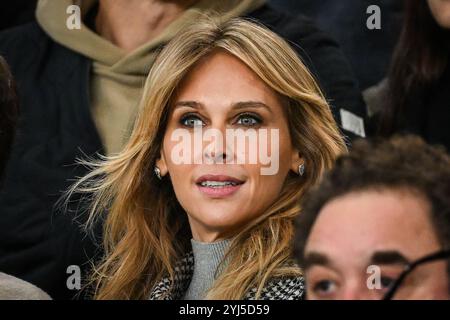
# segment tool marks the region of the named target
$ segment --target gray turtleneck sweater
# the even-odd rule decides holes
[[[0,273],[0,300],[51,300],[50,296],[43,291],[37,287],[25,281],[3,273]]]
[[[210,243],[204,243],[193,240],[191,240],[194,258],[194,270],[192,279],[184,297],[185,300],[201,300],[205,298],[207,292],[212,286],[216,278],[216,272],[222,261],[230,244],[231,240],[226,240]]]

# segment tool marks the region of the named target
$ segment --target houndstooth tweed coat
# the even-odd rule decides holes
[[[189,286],[194,270],[194,257],[192,252],[182,258],[175,268],[175,274],[173,283],[169,278],[163,278],[152,290],[149,297],[150,300],[181,300]],[[276,279],[271,281],[265,286],[259,299],[262,300],[303,300],[305,290],[304,285],[304,279],[301,277],[287,277],[289,278]],[[247,300],[256,300],[256,287],[247,293],[244,299]]]

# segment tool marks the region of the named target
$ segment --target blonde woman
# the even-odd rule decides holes
[[[329,108],[314,79],[287,43],[266,28],[245,20],[235,19],[219,25],[206,18],[184,30],[162,50],[146,82],[141,109],[131,137],[123,152],[100,163],[90,163],[94,170],[75,184],[71,192],[85,193],[90,201],[90,223],[100,217],[104,218],[104,259],[96,266],[93,278],[96,299],[301,299],[303,295],[303,280],[301,271],[291,258],[294,219],[301,211],[299,202],[306,190],[316,183],[323,173],[346,148]],[[257,150],[257,161],[248,158],[252,150]],[[234,144],[227,139],[230,133],[238,141]]]

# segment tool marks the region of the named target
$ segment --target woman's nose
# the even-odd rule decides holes
[[[234,153],[229,149],[226,143],[225,139],[222,140],[224,141],[220,142],[218,140],[214,140],[214,141],[207,144],[204,150],[204,157],[208,164],[209,163],[216,164],[229,163],[233,158],[232,154]],[[218,136],[217,139],[221,139]]]
[[[226,127],[213,127],[205,130],[203,137],[203,156],[206,162],[210,164],[216,164],[229,163],[233,158],[233,150],[231,150],[226,138]]]
[[[208,161],[213,163],[216,164],[222,163],[226,163],[228,158],[227,156],[227,152],[224,150],[210,150],[212,151],[207,151],[204,156]]]

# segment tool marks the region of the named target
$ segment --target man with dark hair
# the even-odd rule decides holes
[[[296,224],[295,254],[305,272],[308,299],[380,299],[388,293],[390,298],[405,299],[448,299],[450,287],[450,269],[448,261],[450,245],[450,158],[443,149],[427,145],[419,137],[394,137],[388,141],[364,142],[356,143],[351,153],[338,159],[335,168],[328,172],[319,186],[306,197],[303,211]]]

